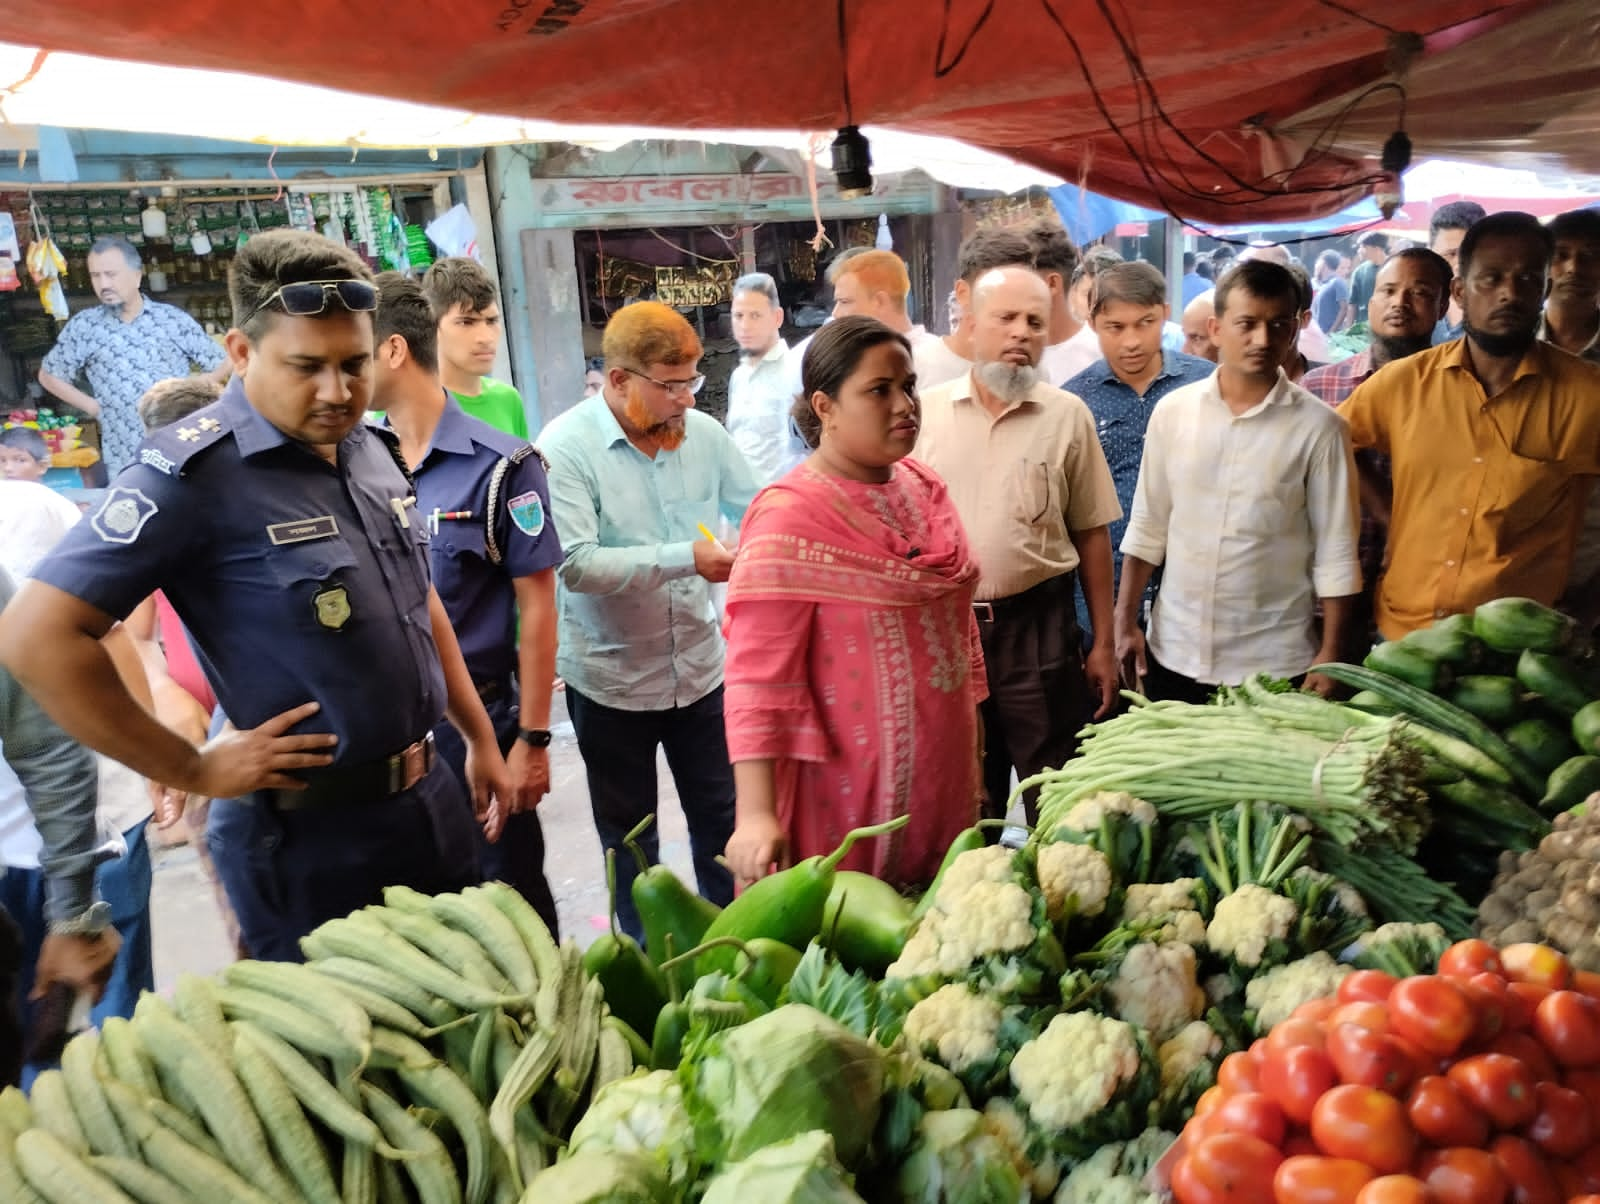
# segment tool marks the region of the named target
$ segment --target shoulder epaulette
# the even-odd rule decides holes
[[[148,434],[137,456],[139,462],[170,476],[177,477],[182,475],[187,464],[199,454],[216,445],[228,431],[228,414],[219,401],[206,406],[182,419]]]

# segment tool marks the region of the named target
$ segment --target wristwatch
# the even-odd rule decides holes
[[[52,922],[49,926],[49,935],[91,938],[97,938],[111,925],[112,914],[110,905],[103,901],[97,901],[77,916]]]
[[[552,740],[552,735],[549,730],[539,729],[520,729],[516,738],[532,747],[541,749],[548,748]]]

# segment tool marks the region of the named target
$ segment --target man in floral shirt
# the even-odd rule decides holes
[[[132,244],[117,238],[97,239],[88,256],[89,278],[101,304],[76,314],[66,323],[55,345],[44,359],[37,379],[49,393],[100,422],[101,456],[110,477],[134,460],[145,433],[137,412],[137,400],[158,380],[188,375],[194,365],[223,383],[229,374],[222,348],[182,309],[149,300],[142,292],[142,260]],[[74,383],[79,374],[86,376],[92,392],[86,393]]]

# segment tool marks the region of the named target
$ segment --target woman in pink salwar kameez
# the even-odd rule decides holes
[[[736,827],[726,853],[736,877],[746,882],[806,857],[831,852],[850,829],[909,814],[912,822],[892,835],[859,843],[843,864],[902,886],[927,884],[952,838],[977,819],[981,798],[977,708],[987,689],[972,606],[978,571],[943,483],[931,470],[906,457],[916,442],[919,417],[909,343],[874,319],[851,316],[827,324],[813,339],[803,364],[804,398],[795,415],[815,452],[806,462],[757,496],[745,519],[727,598],[726,727],[737,787]]]

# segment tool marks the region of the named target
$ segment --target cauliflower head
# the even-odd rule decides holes
[[[1047,1199],[1056,1188],[1061,1176],[1061,1161],[1029,1126],[1026,1119],[1010,1099],[997,1098],[987,1102],[982,1115],[982,1129],[996,1140],[1035,1199]]]
[[[906,1017],[903,1031],[908,1041],[926,1054],[931,1053],[939,1063],[959,1075],[994,1059],[999,1049],[998,1033],[1003,1017],[999,1003],[974,992],[963,984],[948,984],[915,1005]]]
[[[1101,791],[1077,801],[1055,825],[1086,833],[1095,830],[1108,815],[1126,815],[1142,826],[1150,826],[1157,821],[1157,812],[1153,805],[1126,792]]]
[[[1431,922],[1420,923],[1400,922],[1390,922],[1380,926],[1369,934],[1365,939],[1364,944],[1380,944],[1398,940],[1413,939],[1429,942],[1443,942],[1447,948],[1449,939],[1440,924]]]
[[[1075,1129],[1107,1109],[1115,1098],[1138,1082],[1146,1061],[1135,1028],[1126,1022],[1084,1011],[1057,1015],[1039,1037],[1023,1046],[1012,1061],[1010,1073],[1019,1101],[1025,1106],[1030,1120],[1041,1129],[1059,1132]]]
[[[1207,930],[1206,941],[1211,950],[1234,961],[1241,967],[1252,968],[1260,966],[1270,944],[1288,940],[1299,917],[1299,910],[1293,900],[1256,884],[1244,884],[1218,902]]]
[[[1053,1204],[1156,1204],[1157,1197],[1143,1188],[1142,1180],[1176,1140],[1172,1133],[1152,1127],[1130,1142],[1104,1145],[1087,1159],[1077,1164],[1062,1182],[1053,1200]]]
[[[961,977],[973,964],[990,955],[1012,953],[1028,948],[1037,937],[1033,921],[1033,898],[1017,882],[983,879],[971,882],[959,897],[959,911],[945,909],[948,886],[941,886],[939,902],[927,912],[910,937],[902,953],[885,974],[889,979],[931,976],[947,980]]]
[[[1046,897],[1050,920],[1060,922],[1077,916],[1094,917],[1103,913],[1113,885],[1111,865],[1105,855],[1097,849],[1087,845],[1070,843],[1044,845],[1038,852],[1037,871],[1040,885]]]
[[[1302,879],[1309,882],[1322,884],[1332,889],[1338,904],[1344,911],[1353,916],[1365,917],[1370,914],[1365,899],[1353,886],[1331,875],[1308,866],[1301,866],[1290,875],[1291,879]]]
[[[1008,848],[994,844],[962,853],[949,865],[940,881],[936,904],[950,911],[959,908],[965,895],[975,885],[981,882],[1001,883],[1014,881],[1015,852]]]
[[[1169,1039],[1162,1042],[1158,1048],[1157,1054],[1163,1091],[1181,1087],[1197,1071],[1208,1064],[1222,1052],[1222,1039],[1210,1025],[1200,1019],[1187,1024]]]
[[[1204,1013],[1207,1002],[1205,992],[1197,982],[1197,961],[1193,946],[1175,942],[1167,944],[1141,943],[1128,949],[1107,987],[1114,1014],[1123,1020],[1148,1030],[1155,1041],[1165,1040]]]
[[[1302,1003],[1334,994],[1343,980],[1352,972],[1352,968],[1338,963],[1326,952],[1318,951],[1304,958],[1272,969],[1251,979],[1245,986],[1245,1007],[1256,1014],[1257,1031],[1265,1032],[1289,1017]]]

